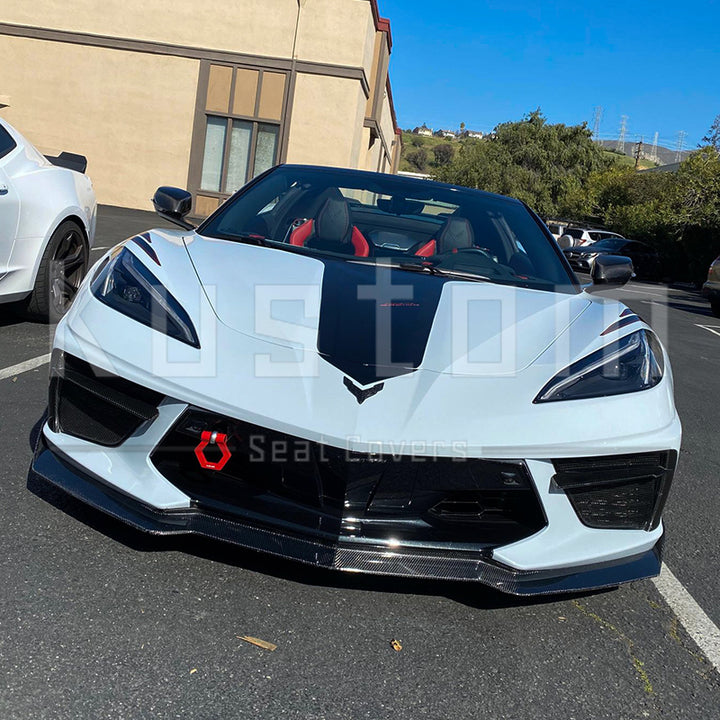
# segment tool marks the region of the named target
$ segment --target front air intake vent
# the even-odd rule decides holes
[[[675,450],[649,453],[583,458],[561,459],[553,461],[556,473],[553,479],[557,486],[565,492],[582,523],[592,528],[611,529],[633,529],[652,530],[658,526],[671,484],[677,459]]]
[[[64,433],[103,446],[117,446],[126,440],[145,422],[155,419],[158,413],[157,406],[163,398],[162,394],[150,390],[93,366],[86,362],[70,355],[55,350],[52,356],[49,404],[49,424],[51,431]]]

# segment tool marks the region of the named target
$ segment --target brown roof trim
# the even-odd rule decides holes
[[[380,18],[376,26],[379,31],[386,33],[387,37],[388,47],[389,51],[392,51],[392,36],[390,24],[390,20],[386,18]]]
[[[374,21],[376,29],[377,30],[379,29],[378,25],[380,20],[380,17],[378,4],[378,0],[369,0]]]
[[[386,18],[381,17],[379,11],[378,0],[369,0],[376,30],[378,31],[387,33],[387,38],[389,50],[392,51],[392,36],[390,26],[390,20]]]
[[[60,42],[125,51],[172,56],[230,64],[244,65],[255,68],[288,71],[292,70],[292,59],[247,54],[234,52],[117,37],[4,23],[0,22],[0,35],[5,35],[56,42]],[[367,98],[370,94],[369,84],[364,68],[309,61],[296,61],[297,72],[356,80],[360,83]]]

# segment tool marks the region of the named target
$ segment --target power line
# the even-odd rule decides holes
[[[621,122],[619,138],[617,144],[617,151],[624,154],[625,150],[625,140],[627,128],[628,115],[621,115]]]
[[[602,106],[596,106],[594,109],[593,128],[592,138],[596,143],[598,140],[600,123],[602,116],[603,110]]]
[[[682,158],[682,154],[684,143],[687,133],[681,130],[678,133],[675,161],[676,163],[680,162]]]
[[[635,157],[635,170],[638,170],[642,152],[643,142],[643,137],[641,136],[636,146]]]

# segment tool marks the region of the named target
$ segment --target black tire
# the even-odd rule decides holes
[[[53,233],[41,260],[33,291],[25,303],[25,314],[34,320],[49,323],[57,323],[67,311],[87,271],[89,256],[89,248],[83,231],[77,223],[68,220],[61,223]]]
[[[720,318],[720,300],[715,300],[711,301],[711,309],[714,316]]]

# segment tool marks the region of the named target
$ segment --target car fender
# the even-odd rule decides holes
[[[59,227],[61,223],[68,219],[76,220],[80,218],[82,228],[89,246],[91,247],[89,232],[89,224],[84,220],[82,210],[77,206],[68,206],[58,213],[48,226],[44,235],[34,254],[34,263],[32,268],[30,288],[34,286],[40,264],[55,230]],[[20,242],[32,242],[33,238],[16,238],[15,249],[17,249]],[[94,218],[93,216],[92,225],[94,232]]]
[[[64,168],[42,167],[34,171],[17,175],[14,180],[16,191],[21,197],[21,212],[18,227],[17,240],[41,237],[48,238],[54,230],[65,218],[76,216],[80,221],[89,243],[94,239],[94,229],[96,213],[96,202],[89,177]]]
[[[17,232],[9,267],[24,267],[30,270],[25,286],[29,291],[34,285],[40,264],[52,236],[61,223],[68,219],[76,220],[83,230],[88,246],[92,247],[95,232],[97,205],[91,181],[87,176],[64,168],[57,168],[48,164],[28,172],[22,172],[15,176],[14,185],[21,198],[21,209]],[[33,252],[29,252],[28,244],[33,244]],[[30,268],[29,257],[33,257]]]

